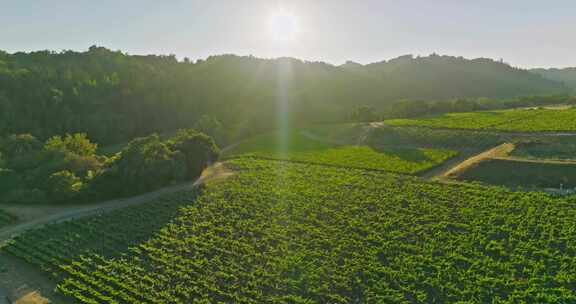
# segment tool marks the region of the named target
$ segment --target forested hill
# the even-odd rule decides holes
[[[558,68],[544,69],[532,69],[531,71],[535,73],[539,74],[548,79],[564,83],[567,86],[576,91],[576,67],[570,67],[572,68],[556,69]]]
[[[155,131],[161,132],[192,126],[203,115],[207,114],[234,130],[250,130],[273,126],[278,120],[277,114],[280,110],[292,120],[302,122],[335,121],[348,116],[352,108],[359,105],[369,105],[377,108],[400,99],[439,99],[465,97],[510,97],[524,95],[560,93],[565,90],[562,84],[545,79],[538,75],[487,59],[467,59],[434,55],[418,58],[404,56],[389,61],[365,65],[351,64],[339,67],[319,62],[307,62],[286,58],[272,60],[230,55],[216,56],[193,63],[187,60],[179,61],[173,56],[133,56],[99,47],[92,47],[86,52],[67,51],[56,53],[47,51],[11,54],[0,52],[0,136],[13,133],[31,133],[41,138],[69,132],[86,132],[93,139],[101,143],[119,142]]]

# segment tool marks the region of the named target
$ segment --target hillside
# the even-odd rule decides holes
[[[576,90],[576,68],[572,67],[573,68],[556,69],[558,68],[544,69],[532,69],[531,71],[551,80],[563,83],[574,90]]]
[[[241,132],[273,127],[279,123],[277,113],[281,110],[287,122],[299,123],[340,121],[348,117],[353,108],[360,105],[381,107],[393,101],[407,98],[429,100],[448,98],[481,97],[506,98],[523,95],[562,93],[566,89],[559,83],[548,80],[529,72],[487,59],[470,60],[458,57],[432,55],[428,57],[403,56],[389,61],[365,65],[351,64],[341,67],[319,62],[307,62],[291,58],[267,59],[229,55],[215,56],[193,63],[188,60],[179,61],[173,56],[134,56],[100,47],[92,47],[86,52],[65,51],[58,53],[47,51],[9,54],[0,51],[0,135],[15,133],[30,133],[41,138],[69,132],[86,132],[99,143],[117,143],[155,131],[163,132],[194,125],[205,114],[225,125],[226,129]]]

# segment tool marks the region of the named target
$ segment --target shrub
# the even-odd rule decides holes
[[[46,188],[49,194],[51,199],[55,201],[66,201],[71,199],[75,197],[79,194],[83,184],[80,178],[79,178],[73,173],[69,171],[60,171],[50,175],[46,183]]]
[[[174,149],[182,152],[185,159],[187,174],[185,175],[189,178],[199,176],[204,169],[211,163],[217,160],[220,152],[212,138],[204,134],[191,129],[183,129],[178,131],[177,135],[169,141]]]

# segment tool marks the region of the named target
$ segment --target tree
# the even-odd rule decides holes
[[[95,186],[99,191],[110,195],[117,194],[130,194],[148,191],[165,185],[174,181],[181,180],[185,174],[185,168],[184,157],[179,152],[172,150],[169,144],[163,142],[157,134],[154,134],[149,136],[135,139],[130,142],[112,161],[109,168],[100,174],[95,179]]]
[[[207,115],[202,115],[200,119],[195,123],[193,128],[198,131],[210,136],[219,144],[223,144],[226,140],[223,127],[221,123],[215,118],[211,116]]]
[[[45,186],[46,190],[54,201],[67,201],[75,197],[79,194],[83,184],[80,178],[79,178],[73,173],[69,171],[58,171],[60,172],[53,173],[48,179]]]
[[[68,134],[64,137],[58,136],[54,136],[49,139],[44,146],[44,150],[50,152],[59,153],[65,155],[70,154],[74,154],[80,156],[91,156],[95,154],[97,149],[97,144],[91,142],[87,137],[87,133],[77,133],[75,134]]]
[[[376,110],[372,107],[368,106],[358,106],[356,107],[355,107],[351,115],[352,120],[358,122],[370,122],[376,120],[377,118]]]
[[[219,149],[214,142],[214,140],[208,136],[191,129],[183,129],[178,131],[175,137],[170,140],[170,143],[174,150],[180,151],[184,155],[187,171],[186,176],[190,178],[199,176],[204,169],[218,158],[219,154]]]
[[[6,159],[9,159],[31,153],[40,150],[42,146],[42,143],[30,134],[14,134],[0,140],[0,151],[4,154]]]

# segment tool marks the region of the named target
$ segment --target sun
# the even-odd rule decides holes
[[[298,18],[293,14],[289,12],[283,11],[279,11],[271,14],[270,19],[269,28],[272,39],[279,41],[291,41],[296,40],[299,30]]]

